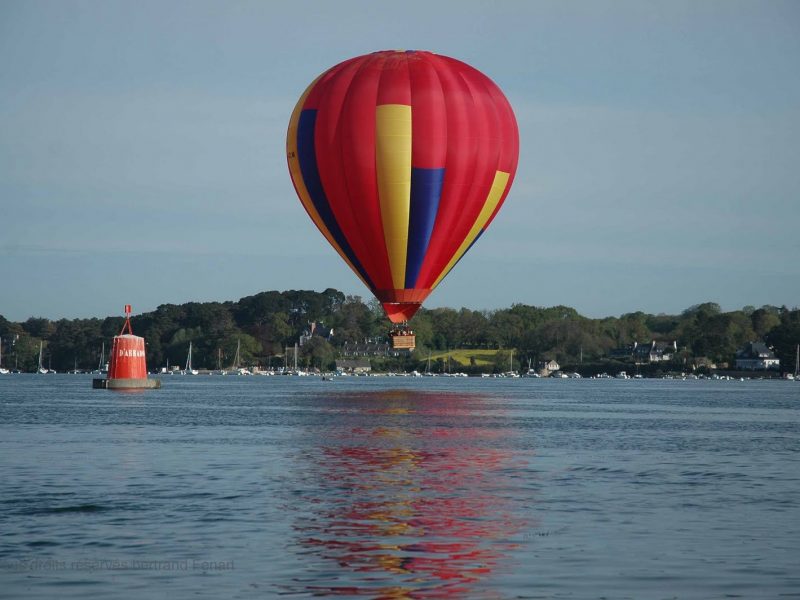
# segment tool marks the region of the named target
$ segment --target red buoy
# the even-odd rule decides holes
[[[119,389],[160,388],[160,380],[147,380],[146,358],[144,338],[134,335],[130,323],[131,305],[125,305],[126,320],[119,335],[114,337],[108,372],[108,379],[95,379],[92,386],[96,388]]]

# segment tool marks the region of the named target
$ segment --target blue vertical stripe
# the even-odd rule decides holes
[[[445,168],[431,169],[412,167],[411,178],[409,230],[405,279],[405,288],[414,288],[429,244],[439,205],[444,177]]]
[[[318,168],[315,151],[315,129],[317,113],[317,109],[306,109],[301,112],[299,119],[297,137],[298,159],[303,181],[311,199],[320,217],[334,239],[353,265],[372,289],[374,287],[372,281],[350,247],[333,214],[322,184]]]

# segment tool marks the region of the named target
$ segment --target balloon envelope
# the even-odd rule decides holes
[[[292,113],[287,136],[287,153],[290,173],[299,198],[319,230],[382,304],[392,323],[409,320],[427,297],[489,225],[506,198],[516,171],[519,143],[517,125],[511,106],[499,88],[481,72],[455,59],[422,51],[382,51],[347,60],[322,73],[304,92]]]

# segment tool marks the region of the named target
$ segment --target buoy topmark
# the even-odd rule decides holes
[[[102,389],[145,389],[160,388],[161,381],[157,379],[153,380],[147,378],[145,345],[144,338],[134,335],[130,323],[131,305],[125,305],[126,319],[120,335],[114,337],[109,365],[108,379],[93,379],[93,388]]]

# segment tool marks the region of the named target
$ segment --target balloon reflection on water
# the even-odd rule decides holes
[[[492,574],[515,546],[513,538],[525,525],[517,505],[521,496],[519,480],[514,477],[517,460],[508,448],[509,429],[487,427],[485,419],[475,413],[482,401],[474,396],[425,393],[407,390],[343,395],[323,400],[332,417],[313,450],[304,454],[300,468],[307,486],[293,509],[303,512],[294,522],[302,555],[313,554],[329,563],[325,582],[312,576],[298,581],[306,591],[398,598],[432,598],[461,596]],[[339,565],[333,577],[329,569],[331,564]]]

